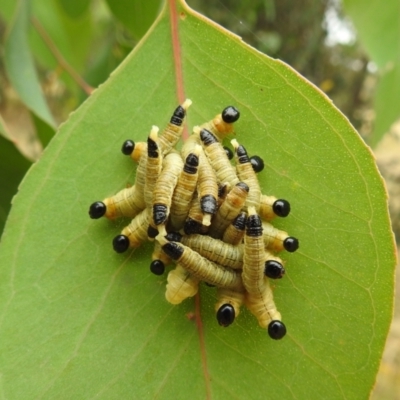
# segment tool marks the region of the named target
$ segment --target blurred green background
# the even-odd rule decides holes
[[[139,41],[151,25],[162,7],[162,1],[122,0],[0,0],[0,34],[2,46],[0,64],[0,235],[3,229],[13,197],[21,180],[32,163],[37,159],[61,123],[105,80]],[[327,94],[338,108],[346,115],[366,142],[376,149],[378,164],[386,180],[391,197],[390,206],[393,228],[400,238],[400,204],[398,200],[400,177],[400,128],[396,121],[400,116],[400,67],[400,2],[392,0],[386,2],[384,7],[376,0],[367,3],[357,0],[346,0],[343,5],[339,0],[250,0],[243,2],[232,0],[187,0],[190,6],[243,38],[244,41],[272,57],[282,59]],[[400,399],[400,316],[397,308],[373,399]]]

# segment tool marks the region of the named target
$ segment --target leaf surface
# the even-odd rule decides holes
[[[183,398],[291,399],[299,398],[352,399],[366,398],[372,388],[392,315],[395,255],[384,186],[369,149],[328,98],[284,63],[266,57],[217,25],[171,0],[143,40],[106,82],[66,122],[24,180],[8,220],[0,248],[1,296],[0,342],[1,393],[9,399],[32,398],[50,399],[59,398],[149,398],[172,399],[179,392]],[[289,332],[280,342],[272,340],[245,309],[227,329],[219,327],[214,316],[215,289],[202,286],[200,298],[173,307],[164,300],[166,277],[158,277],[148,272],[152,247],[150,243],[129,254],[115,254],[110,243],[128,221],[89,220],[88,205],[114,193],[134,182],[135,166],[119,152],[124,139],[145,140],[153,124],[164,127],[177,104],[186,95],[194,102],[188,113],[188,129],[210,119],[231,103],[241,110],[235,137],[251,153],[263,157],[267,168],[258,176],[264,193],[290,200],[293,209],[289,218],[273,221],[276,226],[301,239],[298,252],[281,254],[286,263],[286,278],[273,283],[275,301]]]

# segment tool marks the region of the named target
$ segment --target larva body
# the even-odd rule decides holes
[[[292,252],[296,251],[299,245],[298,241],[295,237],[290,237],[287,232],[279,230],[272,225],[267,222],[263,221],[262,224],[263,228],[263,232],[264,246],[270,250],[278,252],[284,250],[288,250],[286,251]]]
[[[217,182],[222,184],[227,183],[231,186],[236,185],[239,181],[234,168],[227,157],[226,152],[221,143],[211,132],[205,129],[201,129],[199,135],[206,155],[211,165],[215,172],[217,178]],[[201,128],[196,127],[195,129],[199,129]]]
[[[123,189],[114,196],[104,199],[103,202],[97,202],[92,204],[90,208],[89,214],[91,214],[92,218],[98,218],[102,216],[112,220],[119,217],[128,217],[133,218],[146,207],[143,200],[143,196],[139,195],[136,186],[133,186],[128,188]],[[96,215],[92,216],[93,212],[96,214],[96,208],[101,212]]]
[[[195,195],[190,204],[189,212],[184,224],[183,230],[186,235],[189,235],[197,233],[207,233],[209,227],[204,225],[203,224],[203,213],[201,209],[200,204],[199,198]]]
[[[255,172],[251,164],[250,160],[244,147],[238,143],[236,139],[233,139],[231,142],[235,150],[236,169],[239,179],[244,182],[249,186],[249,195],[247,196],[246,205],[248,207],[255,207],[256,211],[258,211],[260,207],[261,189]]]
[[[209,284],[220,287],[226,287],[240,291],[243,290],[243,285],[240,273],[237,271],[223,267],[203,257],[198,253],[188,247],[176,242],[168,242],[164,241],[160,237],[160,242],[165,253],[200,280],[202,280]]]
[[[122,230],[121,235],[125,236],[129,241],[129,248],[136,248],[138,247],[147,240],[147,230],[149,223],[151,214],[149,209],[147,207],[135,217],[128,226],[127,226]]]
[[[245,227],[247,219],[247,215],[245,212],[241,212],[232,222],[226,229],[224,232],[222,239],[224,242],[236,245],[240,244],[242,242],[245,232]]]
[[[170,213],[170,222],[173,230],[178,230],[182,228],[185,220],[189,214],[190,204],[195,194],[198,177],[198,171],[200,147],[198,145],[194,150],[194,152],[189,154],[186,158],[185,163],[172,196],[172,203]]]
[[[162,154],[161,154],[158,142],[158,128],[153,126],[152,130],[148,138],[147,145],[147,156],[146,173],[146,177],[144,191],[144,197],[147,208],[152,206],[153,192],[155,188],[158,176],[159,176],[162,168]]]
[[[228,326],[232,323],[235,318],[237,318],[240,312],[240,308],[244,302],[245,294],[245,290],[240,291],[236,291],[231,289],[225,288],[217,288],[217,297],[218,299],[215,305],[215,310],[217,313],[217,319],[220,325],[224,326]]]
[[[212,215],[216,213],[217,209],[218,187],[216,175],[202,149],[200,153],[199,167],[198,186],[198,193],[200,204],[203,214],[203,225],[209,226],[211,222]]]
[[[281,315],[278,311],[275,305],[273,298],[273,294],[270,286],[268,281],[267,281],[262,292],[258,294],[246,293],[245,299],[245,303],[247,307],[253,315],[258,319],[259,325],[263,328],[267,328],[271,321],[281,321]]]
[[[176,108],[169,122],[159,138],[160,147],[162,150],[163,155],[166,155],[176,144],[179,140],[182,134],[184,121],[185,120],[186,112],[192,103],[190,99],[186,99],[184,103]]]
[[[200,126],[201,129],[206,129],[215,135],[221,141],[229,134],[233,132],[233,123],[239,119],[240,115],[239,111],[233,106],[228,106],[223,110],[221,114],[216,115],[213,119],[205,123]]]
[[[171,270],[168,275],[165,296],[167,301],[172,304],[180,304],[184,300],[190,297],[192,297],[197,293],[198,289],[199,280],[179,264],[177,264],[175,269]]]
[[[284,217],[288,216],[290,212],[290,205],[288,201],[282,199],[278,199],[273,196],[261,195],[260,199],[260,203],[259,214],[263,220],[269,221],[277,216]]]
[[[247,198],[249,193],[249,188],[247,184],[243,182],[238,182],[227,195],[224,201],[219,208],[211,224],[210,231],[210,235],[215,238],[221,238],[224,232],[227,228],[238,215],[245,204]]]
[[[181,240],[181,243],[190,248],[209,260],[214,262],[222,266],[234,269],[241,269],[243,265],[243,246],[235,246],[231,244],[222,242],[221,240],[215,239],[209,236],[194,234],[195,235],[183,236]]]
[[[152,208],[153,214],[153,221],[156,226],[163,225],[166,223],[170,210],[172,199],[172,195],[183,167],[183,162],[179,153],[174,152],[170,152],[165,157],[163,161],[163,168],[157,180],[155,188],[153,192]]]
[[[264,292],[266,281],[264,275],[265,254],[264,247],[264,243],[262,233],[262,225],[260,217],[257,215],[254,207],[248,207],[248,216],[246,224],[246,232],[244,238],[243,272],[242,277],[244,285],[247,291],[256,295],[259,295]]]

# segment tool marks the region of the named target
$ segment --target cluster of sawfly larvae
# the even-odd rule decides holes
[[[241,307],[244,303],[272,339],[281,339],[286,333],[286,328],[274,303],[270,280],[281,278],[285,272],[282,260],[275,254],[283,250],[295,252],[300,244],[297,239],[274,227],[270,222],[275,217],[286,217],[290,211],[290,204],[285,200],[262,194],[256,174],[263,169],[264,163],[259,156],[249,157],[245,148],[235,139],[231,141],[234,151],[222,145],[222,140],[233,131],[233,124],[239,119],[240,113],[234,106],[228,106],[212,120],[194,128],[193,132],[183,144],[180,152],[174,148],[181,136],[187,109],[192,103],[188,100],[177,107],[164,131],[160,135],[157,127],[153,126],[146,142],[124,141],[121,151],[138,163],[135,184],[104,200],[92,203],[88,212],[92,219],[128,217],[132,220],[113,241],[113,249],[119,253],[138,247],[147,240],[155,242],[150,271],[157,275],[163,274],[167,265],[175,263],[175,268],[168,273],[165,297],[169,303],[178,304],[197,293],[200,281],[217,288],[216,319],[221,326],[229,326],[239,314]],[[234,157],[235,165],[230,162]]]

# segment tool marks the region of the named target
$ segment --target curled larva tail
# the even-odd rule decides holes
[[[168,302],[172,304],[180,304],[184,300],[190,297],[192,297],[197,293],[198,289],[199,280],[192,275],[184,268],[181,265],[177,264],[175,269],[171,270],[168,275],[165,296]]]

